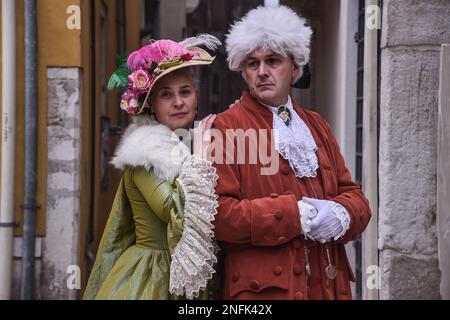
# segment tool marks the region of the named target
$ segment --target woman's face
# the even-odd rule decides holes
[[[192,77],[190,76],[188,72],[176,72],[176,71],[161,78],[152,90],[150,98],[150,105],[151,109],[155,114],[157,121],[167,126],[172,130],[181,129],[188,129],[194,121],[197,105],[197,98],[198,94],[194,86]]]

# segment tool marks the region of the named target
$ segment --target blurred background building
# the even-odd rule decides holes
[[[78,299],[83,291],[107,220],[120,175],[109,163],[121,133],[128,123],[127,117],[119,108],[118,94],[106,91],[106,82],[117,65],[117,55],[131,52],[152,39],[167,38],[178,40],[204,32],[214,34],[222,40],[231,23],[265,1],[259,0],[1,0],[2,66],[0,111],[2,115],[0,247],[0,299],[19,299],[29,287],[28,297],[39,299]],[[281,1],[305,17],[314,31],[309,69],[312,77],[302,79],[293,90],[293,95],[302,106],[320,112],[330,124],[338,140],[353,178],[361,184],[371,204],[373,215],[369,226],[361,238],[346,247],[358,280],[353,289],[356,299],[415,299],[450,298],[450,224],[448,184],[450,173],[450,48],[442,45],[450,42],[450,2],[445,0],[420,1],[416,0],[286,0]],[[201,87],[199,117],[223,111],[239,97],[245,86],[240,74],[229,72],[224,46],[218,51],[216,62],[208,69],[198,70]],[[30,202],[24,200],[28,178],[24,167],[31,146],[25,144],[25,135],[35,122],[35,164],[36,194]],[[25,71],[26,59],[36,60],[36,117],[26,117],[25,90],[31,73]],[[25,54],[30,45],[25,34],[29,13],[26,9],[30,2],[36,3],[36,51]],[[36,233],[24,243],[24,214],[25,210],[36,215]],[[34,278],[34,286],[23,287],[23,276]],[[32,275],[23,275],[30,263],[34,266]],[[26,257],[27,248],[36,258]]]

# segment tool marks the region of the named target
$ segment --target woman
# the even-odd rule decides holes
[[[196,130],[194,156],[190,153],[189,148],[181,142],[174,130],[190,128],[195,118],[198,94],[193,79],[191,66],[210,64],[214,59],[205,51],[195,46],[203,44],[214,50],[221,42],[211,35],[202,35],[179,43],[168,40],[158,40],[129,55],[126,65],[121,65],[111,78],[108,88],[126,87],[127,91],[122,95],[121,108],[135,117],[122,138],[112,161],[116,168],[123,170],[123,174],[84,295],[83,299],[155,299],[206,298],[206,287],[214,272],[213,266],[216,261],[212,225],[217,206],[214,190],[217,178],[215,171],[205,156],[208,152],[210,141],[208,132],[215,118],[212,114],[199,123],[202,130]]]

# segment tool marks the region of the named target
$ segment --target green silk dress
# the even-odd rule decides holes
[[[207,298],[206,282],[210,280],[214,272],[211,268],[213,262],[217,262],[214,254],[210,254],[213,250],[208,241],[202,242],[201,238],[212,230],[210,211],[216,211],[217,201],[213,191],[217,177],[213,168],[203,160],[199,161],[194,156],[188,156],[176,179],[170,180],[158,178],[153,168],[125,166],[110,214],[84,294],[82,299],[152,300],[186,299],[182,288],[187,284],[202,283],[199,291],[199,285],[189,291],[189,299],[196,298],[203,299]],[[169,290],[171,276],[178,290]],[[200,280],[195,278],[195,274],[207,275]],[[209,184],[203,195],[200,190]],[[212,233],[205,237],[212,240]]]
[[[183,194],[176,183],[171,184],[166,181],[161,182],[151,173],[142,168],[137,169],[128,168],[124,171],[112,212],[116,209],[116,205],[124,205],[128,208],[127,212],[132,213],[126,220],[132,219],[134,223],[134,236],[130,234],[130,239],[124,242],[117,239],[120,248],[120,241],[124,250],[114,263],[111,270],[106,276],[94,298],[99,299],[176,299],[177,297],[170,294],[168,289],[171,254],[182,234],[182,213]],[[124,225],[133,223],[123,221],[124,217],[108,224],[105,233],[109,233],[113,230],[125,230]],[[104,252],[103,244],[98,252]],[[133,245],[126,245],[132,241]],[[86,291],[85,296],[90,294]]]

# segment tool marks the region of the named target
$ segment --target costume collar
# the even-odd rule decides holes
[[[273,129],[277,129],[278,135],[275,139],[275,148],[280,155],[287,161],[297,177],[315,177],[319,167],[318,162],[318,158],[316,152],[318,148],[315,142],[318,138],[314,132],[309,127],[309,121],[306,114],[289,96],[288,103],[288,108],[292,110],[293,118],[294,123],[289,128],[285,126],[281,119],[274,115],[278,114],[271,111],[271,106],[265,105],[258,101],[246,91],[241,98],[243,105],[252,112],[258,112],[271,124]]]
[[[272,124],[273,114],[269,109],[264,107],[245,89],[240,99],[243,107],[252,113],[256,112],[260,114],[266,122]],[[317,143],[318,150],[320,150],[323,146],[321,142],[321,136],[319,133],[322,128],[318,126],[316,121],[312,121],[311,114],[307,113],[301,106],[297,104],[295,100],[292,100],[292,104],[295,110],[299,116],[305,123],[311,131],[312,136]]]
[[[294,109],[290,95],[288,95],[288,98],[286,103],[278,106],[272,106],[264,103],[260,101],[255,98],[259,103],[266,107],[276,115],[279,107],[284,106],[286,107],[292,111],[294,111]]]
[[[190,155],[190,151],[186,145],[182,143],[177,135],[170,129],[146,115],[141,115],[133,118],[134,122],[128,127],[121,139],[111,163],[118,169],[123,170],[126,166],[135,167],[143,167],[148,170],[153,169],[155,174],[159,179],[172,181],[178,175],[182,162],[186,156]]]

